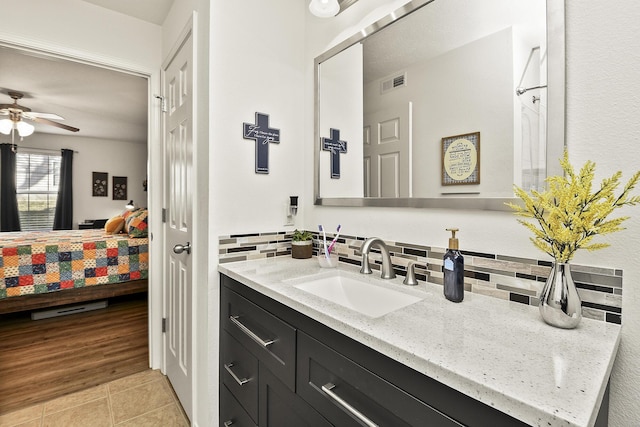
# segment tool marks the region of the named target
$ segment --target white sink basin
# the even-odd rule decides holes
[[[328,276],[310,280],[293,286],[297,288],[370,317],[376,318],[424,299],[388,288],[379,286],[346,274],[337,271]]]

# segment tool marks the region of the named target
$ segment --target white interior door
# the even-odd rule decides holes
[[[371,197],[384,197],[395,198],[412,196],[412,153],[412,102],[408,104],[378,111],[365,115],[364,120],[364,132],[365,194]]]
[[[165,203],[165,244],[164,253],[165,283],[164,290],[165,328],[164,345],[166,373],[187,415],[192,419],[193,404],[192,399],[192,324],[191,320],[192,308],[192,267],[190,242],[192,242],[192,185],[193,109],[193,38],[190,32],[163,71],[164,115],[165,122],[164,131],[165,155],[164,173]]]

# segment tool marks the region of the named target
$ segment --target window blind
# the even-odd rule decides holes
[[[61,154],[46,154],[23,152],[17,152],[16,157],[16,170],[17,196],[21,227],[23,231],[36,230],[52,230],[60,175]]]

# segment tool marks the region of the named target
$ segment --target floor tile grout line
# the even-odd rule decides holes
[[[134,389],[139,387],[146,386],[150,385],[155,383],[154,387],[160,387],[163,391],[169,395],[171,402],[166,404],[149,410],[141,414],[136,415],[132,418],[129,418],[119,421],[116,425],[115,414],[113,414],[113,425],[115,426],[129,421],[150,413],[159,409],[167,406],[172,404],[176,405],[175,399],[172,397],[172,393],[168,390],[165,389],[164,385],[167,381],[164,375],[162,377],[158,378],[138,384],[129,388],[113,393],[115,395],[119,395],[123,393],[129,392]],[[110,392],[109,394],[110,398],[112,397]],[[180,409],[176,407],[176,409]]]
[[[106,397],[107,396],[98,397],[94,399],[84,401],[80,403],[57,410],[47,413],[46,410],[46,404],[65,397],[70,396],[77,393],[81,393],[89,389],[87,389],[81,391],[69,394],[58,398],[43,402],[43,417],[65,411],[67,410],[76,408],[83,405],[97,401]],[[99,385],[95,387],[100,387]]]
[[[110,382],[106,384],[107,392],[107,400],[111,425],[113,426],[117,425],[115,423],[115,416],[113,412],[113,408],[112,403]]]
[[[127,423],[147,415],[151,413],[172,405],[175,405],[175,401],[162,406],[157,407],[144,413],[136,415],[136,416],[121,421],[117,424],[115,424],[115,419],[113,425],[115,427],[124,423]]]
[[[127,392],[128,392],[136,388],[151,384],[155,382],[158,383],[162,382],[164,380],[161,378],[157,378],[159,379],[156,379],[138,384],[126,389],[118,391],[112,394],[117,395]]]
[[[158,381],[164,378],[164,374],[159,374],[162,376],[159,378],[148,378],[144,381],[136,383],[120,390],[114,392],[112,393],[117,394],[128,391],[137,387],[139,387],[143,385],[149,384],[155,381]],[[110,385],[128,377],[124,377],[119,379],[106,383],[106,385]],[[132,374],[132,376],[136,375],[138,374]],[[110,391],[110,386],[109,389]]]

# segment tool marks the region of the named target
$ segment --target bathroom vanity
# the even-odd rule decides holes
[[[356,267],[340,265],[338,269],[320,269],[316,259],[302,260],[280,257],[218,265],[221,274],[220,389],[221,426],[305,426],[427,426],[515,426],[519,425],[562,426],[607,426],[608,381],[619,343],[620,326],[586,319],[574,330],[561,330],[544,324],[535,307],[469,293],[461,304],[447,302],[439,285],[424,283],[414,287],[402,286],[402,278],[382,280],[376,271],[371,275],[360,275]],[[310,287],[315,284],[331,286],[337,279],[358,282],[358,292],[338,300],[334,293],[322,295],[322,286]],[[365,314],[366,306],[380,305],[379,310]]]

